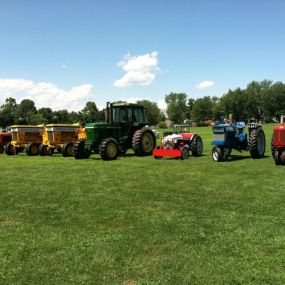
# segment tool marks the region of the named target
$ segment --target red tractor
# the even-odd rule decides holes
[[[184,160],[189,158],[189,152],[191,151],[193,156],[201,156],[203,151],[203,144],[202,139],[199,135],[190,132],[190,127],[187,125],[173,125],[173,132],[165,132],[163,135],[160,146],[153,150],[153,155],[155,159],[161,159],[164,157],[171,157],[180,158]]]
[[[272,155],[274,159],[276,165],[285,165],[285,131],[284,118],[282,114],[281,118],[281,122],[279,126],[274,127],[272,139],[271,150],[272,148]]]
[[[1,155],[4,151],[4,146],[9,143],[12,139],[12,135],[11,132],[0,132],[0,153]]]

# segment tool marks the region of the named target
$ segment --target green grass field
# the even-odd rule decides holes
[[[267,141],[266,157],[258,160],[252,160],[247,152],[240,154],[236,151],[228,162],[214,163],[211,157],[211,147],[212,133],[211,128],[196,128],[204,142],[204,156],[199,158],[191,157],[186,161],[172,159],[156,160],[151,157],[135,157],[131,152],[115,161],[104,162],[95,154],[91,159],[78,161],[56,154],[52,157],[27,157],[24,152],[14,157],[0,155],[1,177],[0,224],[0,284],[226,284],[285,284],[285,167],[276,167],[271,156],[270,143],[273,125],[267,125],[265,129]]]

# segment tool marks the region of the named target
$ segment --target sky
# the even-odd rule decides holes
[[[157,102],[161,108],[165,108],[164,97],[171,92],[183,92],[193,99],[205,96],[221,96],[231,89],[245,86],[253,80],[270,79],[274,81],[285,81],[285,1],[281,0],[238,0],[178,0],[174,1],[166,0],[100,0],[0,0],[0,105],[9,97],[15,97],[18,102],[26,98],[34,100],[37,108],[50,107],[55,110],[64,109],[79,111],[84,107],[87,101],[94,101],[99,108],[103,108],[107,101],[125,100],[130,102],[145,99]]]

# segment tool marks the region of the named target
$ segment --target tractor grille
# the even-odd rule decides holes
[[[224,141],[225,139],[225,134],[215,134],[214,136],[214,140],[217,141]]]

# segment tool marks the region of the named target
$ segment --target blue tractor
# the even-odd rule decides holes
[[[248,134],[244,133],[245,123],[243,122],[238,122],[234,124],[226,124],[222,122],[218,122],[213,126],[214,140],[211,142],[214,146],[212,150],[212,157],[215,162],[224,161],[228,160],[229,155],[230,156],[232,149],[239,151],[250,151],[250,156],[254,159],[260,158],[264,156],[265,148],[266,144],[264,132],[259,124],[252,122],[248,123]]]

